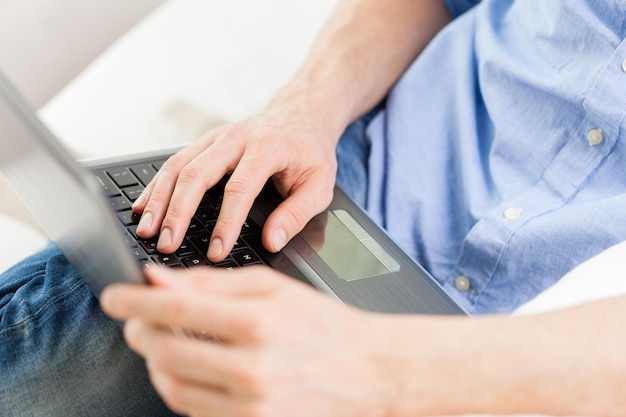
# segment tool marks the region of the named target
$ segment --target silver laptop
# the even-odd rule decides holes
[[[129,208],[133,201],[174,151],[168,150],[81,163],[76,162],[37,117],[6,78],[0,72],[0,169],[52,240],[56,243],[96,296],[109,284],[116,282],[146,283],[142,266],[150,262],[181,268],[212,264],[205,257],[211,230],[220,207],[223,184],[219,184],[206,193],[192,221],[183,244],[173,255],[156,252],[156,239],[141,239],[134,234],[139,217]],[[412,260],[337,187],[333,201],[327,210],[316,217],[280,252],[275,254],[265,251],[261,243],[260,232],[267,216],[281,200],[270,181],[257,199],[233,251],[225,261],[212,266],[226,268],[237,268],[255,264],[266,264],[335,297],[345,303],[373,311],[397,313],[466,314],[426,271]]]

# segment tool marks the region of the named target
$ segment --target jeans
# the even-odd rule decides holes
[[[127,348],[122,337],[121,327],[102,313],[97,301],[54,244],[47,249],[21,262],[0,276],[0,416],[164,416],[173,415],[165,406],[149,382],[143,359]]]
[[[352,200],[366,210],[368,178],[367,162],[369,157],[370,149],[370,144],[367,138],[366,131],[369,124],[380,111],[384,107],[382,102],[363,116],[347,127],[339,141],[337,148],[337,153],[338,167],[336,181],[339,186],[350,196]]]
[[[55,245],[51,244],[48,248],[16,265],[0,276],[0,415],[4,417],[23,416],[99,416],[146,416],[153,417],[174,415],[166,407],[150,384],[143,359],[128,349],[123,339],[120,325],[102,313],[95,298]],[[363,206],[366,194],[366,161],[369,148],[363,132],[373,116],[371,112],[348,127],[338,146],[338,181],[346,191]]]

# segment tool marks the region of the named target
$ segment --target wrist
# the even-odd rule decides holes
[[[388,403],[389,417],[409,417],[439,415],[461,415],[471,413],[490,413],[515,411],[524,395],[517,390],[520,386],[514,371],[515,350],[510,350],[497,340],[510,340],[507,335],[501,337],[502,327],[508,323],[497,319],[473,319],[465,317],[451,317],[381,316],[382,323],[377,327],[385,330],[386,354],[383,367],[385,375],[394,385],[396,394]]]
[[[309,125],[315,130],[322,130],[325,137],[333,137],[335,145],[345,129],[352,120],[350,105],[347,100],[340,98],[338,92],[341,88],[339,86],[333,87],[331,82],[323,86],[304,76],[296,78],[277,92],[264,109],[265,114],[277,113],[296,120],[299,125]]]

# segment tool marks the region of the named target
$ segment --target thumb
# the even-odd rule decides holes
[[[277,252],[283,248],[295,235],[299,233],[314,216],[326,209],[332,200],[333,196],[333,188],[315,181],[308,181],[298,187],[293,189],[291,194],[270,214],[265,224],[263,232],[263,243],[266,248],[271,251]]]

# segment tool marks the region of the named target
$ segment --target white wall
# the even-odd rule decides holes
[[[37,108],[42,105],[125,31],[165,0],[0,0],[0,68],[20,89],[29,102]]]

